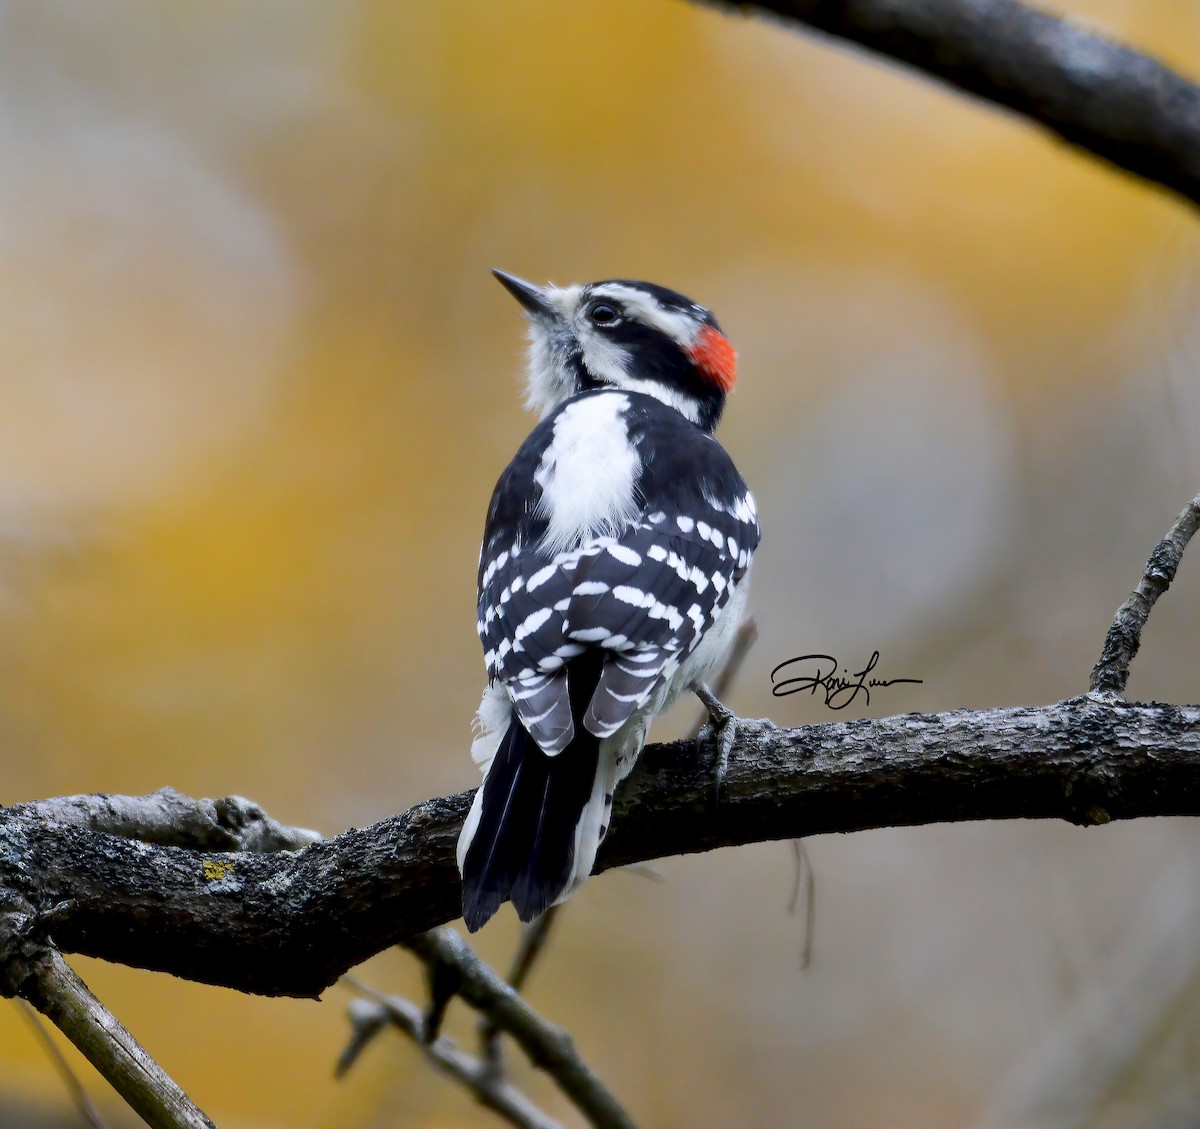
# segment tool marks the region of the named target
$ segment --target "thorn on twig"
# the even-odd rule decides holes
[[[1157,599],[1167,590],[1175,575],[1186,546],[1200,525],[1200,496],[1196,496],[1181,512],[1170,531],[1158,544],[1148,560],[1141,579],[1127,600],[1121,605],[1106,636],[1100,657],[1091,673],[1089,688],[1091,692],[1118,697],[1123,697],[1129,676],[1129,668],[1139,649],[1141,632]]]

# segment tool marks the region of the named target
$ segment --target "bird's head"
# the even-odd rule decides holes
[[[708,433],[714,430],[736,378],[736,353],[709,310],[673,290],[643,281],[611,280],[562,287],[534,285],[495,269],[494,275],[524,307],[530,323],[527,403],[542,417],[568,397],[589,389],[614,387],[650,395],[673,407]]]

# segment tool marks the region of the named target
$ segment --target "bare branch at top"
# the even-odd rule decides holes
[[[1021,115],[1078,148],[1147,181],[1157,184],[1200,205],[1200,86],[1155,59],[1066,18],[1057,17],[1013,0],[753,0],[706,0],[719,8],[766,12],[849,41],[914,68],[958,90]]]

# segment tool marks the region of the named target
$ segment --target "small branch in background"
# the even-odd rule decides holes
[[[451,969],[458,982],[458,995],[516,1041],[534,1065],[546,1072],[563,1092],[596,1129],[634,1129],[634,1123],[579,1055],[566,1031],[550,1023],[533,1010],[516,991],[478,957],[467,943],[453,930],[443,927],[412,938],[402,943],[429,967]]]
[[[347,974],[340,981],[365,997],[354,1001],[349,1010],[351,1037],[335,1068],[336,1077],[343,1077],[365,1049],[385,1029],[395,1026],[415,1042],[434,1066],[466,1087],[481,1102],[514,1125],[540,1129],[562,1129],[505,1079],[497,1045],[501,1031],[510,1032],[536,1065],[547,1072],[593,1126],[633,1126],[573,1050],[569,1037],[533,1012],[518,995],[544,943],[554,917],[553,908],[526,929],[507,983],[481,961],[468,944],[451,930],[443,929],[405,946],[424,962],[433,987],[431,1005],[425,1012],[404,998],[385,995]],[[454,1041],[438,1032],[451,990],[481,1014],[482,1057],[477,1058],[459,1050]]]
[[[26,1000],[18,999],[17,1003],[33,1029],[67,1088],[70,1098],[84,1120],[92,1129],[110,1129],[87,1093],[81,1081],[49,1033],[37,1011]]]
[[[724,9],[766,12],[854,43],[902,63],[963,92],[1022,115],[1079,149],[1173,192],[1195,204],[1200,203],[1200,87],[1161,62],[1072,21],[1007,0],[707,0]]]
[[[622,868],[623,873],[641,877],[657,883],[663,883],[667,881],[663,872],[651,864],[643,862],[644,863],[632,863]]]
[[[562,1129],[561,1125],[548,1117],[517,1089],[494,1072],[489,1064],[458,1049],[453,1040],[442,1035],[431,1041],[427,1040],[424,1016],[416,1005],[405,999],[382,994],[347,975],[342,981],[368,998],[355,999],[348,1008],[352,1031],[350,1041],[340,1057],[335,1072],[338,1078],[344,1077],[364,1049],[382,1030],[392,1027],[402,1032],[414,1042],[434,1067],[467,1088],[479,1102],[519,1129]]]
[[[91,992],[52,946],[46,946],[33,958],[22,963],[23,981],[19,986],[20,995],[64,1033],[76,1047],[152,1129],[217,1129],[214,1125]]]
[[[802,898],[804,906],[803,917],[804,932],[801,953],[801,969],[810,968],[813,953],[815,924],[815,871],[802,839],[792,839],[795,867],[795,882],[786,912],[792,915],[796,914]]]
[[[1128,680],[1130,664],[1138,652],[1142,630],[1156,601],[1168,588],[1174,578],[1185,548],[1200,525],[1200,496],[1196,496],[1182,511],[1171,529],[1155,548],[1146,565],[1143,575],[1136,588],[1118,610],[1105,639],[1100,658],[1091,672],[1090,692],[1122,697]]]
[[[519,945],[506,981],[514,992],[521,993],[534,964],[544,948],[557,915],[561,909],[561,905],[553,905],[523,929]],[[480,1019],[479,1032],[482,1059],[500,1076],[503,1070],[499,1028],[492,1017],[486,1016]]]
[[[523,930],[520,944],[508,976],[508,983],[517,993],[522,990],[535,962],[543,949],[554,921],[561,910],[561,905],[551,905],[548,910]]]
[[[93,794],[66,796],[14,805],[10,811],[36,816],[55,826],[76,827],[162,846],[174,846],[203,851],[270,853],[286,850],[299,850],[323,839],[316,831],[287,826],[269,817],[259,805],[238,795],[215,799],[193,799],[168,786],[150,794],[140,796]]]

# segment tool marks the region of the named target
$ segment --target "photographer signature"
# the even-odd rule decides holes
[[[777,665],[771,672],[772,690],[773,696],[780,697],[805,691],[816,696],[819,687],[823,692],[826,707],[835,710],[847,708],[861,692],[865,697],[865,704],[870,705],[870,690],[903,683],[924,684],[922,679],[904,678],[882,679],[868,677],[878,664],[880,656],[876,649],[865,667],[858,672],[851,672],[842,667],[842,676],[838,676],[839,663],[833,656],[820,654],[798,656]],[[794,674],[797,664],[815,663],[812,673]],[[793,667],[793,673],[777,681],[777,675]]]

